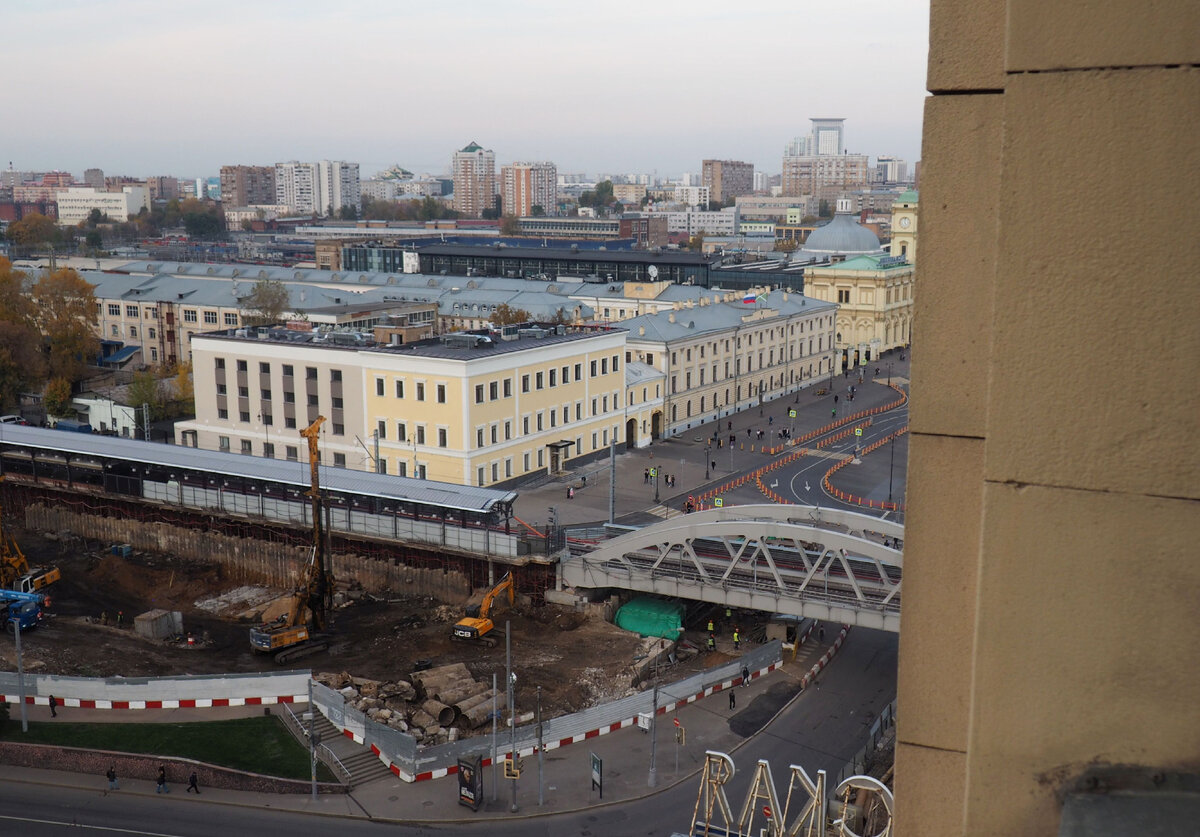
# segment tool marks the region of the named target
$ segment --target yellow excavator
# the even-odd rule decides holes
[[[325,631],[330,627],[330,615],[332,608],[333,576],[326,568],[325,542],[319,481],[319,463],[318,434],[325,417],[319,416],[312,424],[299,433],[307,439],[311,474],[311,487],[307,494],[311,499],[313,526],[313,543],[312,554],[301,585],[292,596],[288,611],[274,621],[252,628],[250,632],[250,645],[256,651],[273,654],[275,662],[281,664],[325,650],[329,646],[331,638]]]
[[[33,593],[61,579],[61,572],[58,567],[44,567],[30,568],[28,561],[11,533],[4,525],[2,511],[0,511],[0,588],[23,593]]]
[[[495,599],[506,592],[509,606],[514,604],[514,586],[510,571],[494,586],[486,593],[480,605],[468,607],[467,616],[455,623],[451,639],[462,641],[478,642],[489,647],[495,646],[497,640],[495,626],[491,618],[491,612]]]

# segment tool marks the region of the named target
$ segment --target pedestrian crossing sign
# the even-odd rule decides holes
[[[860,438],[863,434],[863,430],[861,427],[857,427],[856,429],[855,427],[855,435]]]
[[[719,508],[723,508],[723,498],[717,497],[714,501],[715,507]]]
[[[797,415],[797,411],[794,409],[789,409],[788,414],[790,419],[791,418],[795,418]]]
[[[650,468],[649,473],[651,477],[657,477],[658,473],[658,469],[656,468]]]

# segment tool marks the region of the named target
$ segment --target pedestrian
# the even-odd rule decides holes
[[[645,468],[647,469],[644,469],[644,484],[648,484],[649,482],[649,468]]]
[[[729,695],[729,708],[732,712],[736,707],[736,694],[734,690],[730,688]]]
[[[707,643],[707,647],[709,651],[715,651],[715,634],[710,633],[708,637]]]
[[[831,418],[836,418],[837,412],[837,411],[836,407],[832,409],[831,414]]]
[[[825,633],[825,630],[823,626],[821,626],[818,631],[819,641],[823,642]]]
[[[742,670],[742,683],[743,687],[748,687],[750,680],[750,672],[748,667],[744,666]]]
[[[748,434],[747,435],[748,440],[751,436],[752,431],[751,428],[747,428],[746,433]]]
[[[733,433],[729,437],[729,443],[731,447],[735,445],[736,443],[736,437]]]
[[[156,793],[169,793],[169,789],[167,785],[165,766],[160,765],[157,782]]]
[[[574,495],[574,488],[569,486],[567,489],[567,499],[573,499]]]
[[[770,426],[772,426],[774,417],[773,416],[768,417],[769,425]]]
[[[711,470],[715,472],[717,466],[715,460],[711,460]]]
[[[115,770],[115,766],[110,766],[105,775],[108,782],[108,790],[119,790],[119,785],[118,778]]]
[[[123,616],[123,611],[118,611],[116,622],[116,627],[120,629]]]
[[[727,426],[728,430],[732,431],[732,420],[728,421]]]
[[[713,620],[710,618],[707,623],[707,629],[710,634],[713,634],[715,629]]]
[[[187,792],[193,792],[193,791],[199,795],[201,793],[198,789],[198,780],[196,772],[193,770],[190,775],[189,779],[189,783],[187,788]]]
[[[740,636],[739,629],[735,626],[733,633],[733,640],[735,652],[740,649]]]
[[[56,710],[58,702],[54,695],[51,694],[49,697],[49,707],[51,712],[52,718],[56,718]]]

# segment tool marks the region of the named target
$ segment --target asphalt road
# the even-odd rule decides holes
[[[307,835],[311,834],[484,835],[491,837],[627,837],[662,837],[687,831],[699,787],[698,778],[691,777],[646,797],[628,803],[548,816],[427,825],[299,814],[256,807],[209,804],[178,789],[167,797],[113,793],[0,780],[0,832],[32,836],[76,834],[205,837],[212,835]],[[740,809],[756,760],[769,760],[781,799],[785,796],[789,764],[801,764],[811,777],[824,768],[831,784],[844,764],[862,747],[870,724],[895,695],[898,636],[857,628],[850,633],[841,652],[820,677],[820,688],[811,688],[786,705],[761,733],[751,737],[732,755],[738,771],[727,787],[733,811]],[[745,708],[747,722],[771,713],[786,697],[773,689]],[[670,747],[658,751],[660,778],[669,774]]]

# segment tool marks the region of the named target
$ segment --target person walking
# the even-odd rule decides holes
[[[708,637],[707,643],[707,647],[710,652],[715,650],[715,634],[710,633]]]
[[[644,484],[648,484],[650,476],[649,471],[649,467],[644,470]]]
[[[732,712],[736,707],[736,694],[734,690],[730,688],[729,693],[729,708]]]
[[[52,718],[57,718],[56,709],[58,705],[58,702],[54,695],[50,694],[49,697],[49,707],[51,712]]]
[[[713,634],[715,629],[713,620],[710,617],[707,623],[707,629],[709,634]]]
[[[187,792],[193,792],[193,791],[199,795],[200,791],[198,789],[198,780],[196,772],[193,770],[189,777],[189,783],[187,787]]]
[[[740,634],[739,629],[735,626],[733,633],[733,642],[735,651],[740,650]]]
[[[167,785],[165,766],[160,765],[157,782],[156,793],[169,793],[169,789]]]
[[[108,782],[108,790],[119,790],[119,784],[117,775],[115,770],[115,766],[110,766],[105,775]]]

